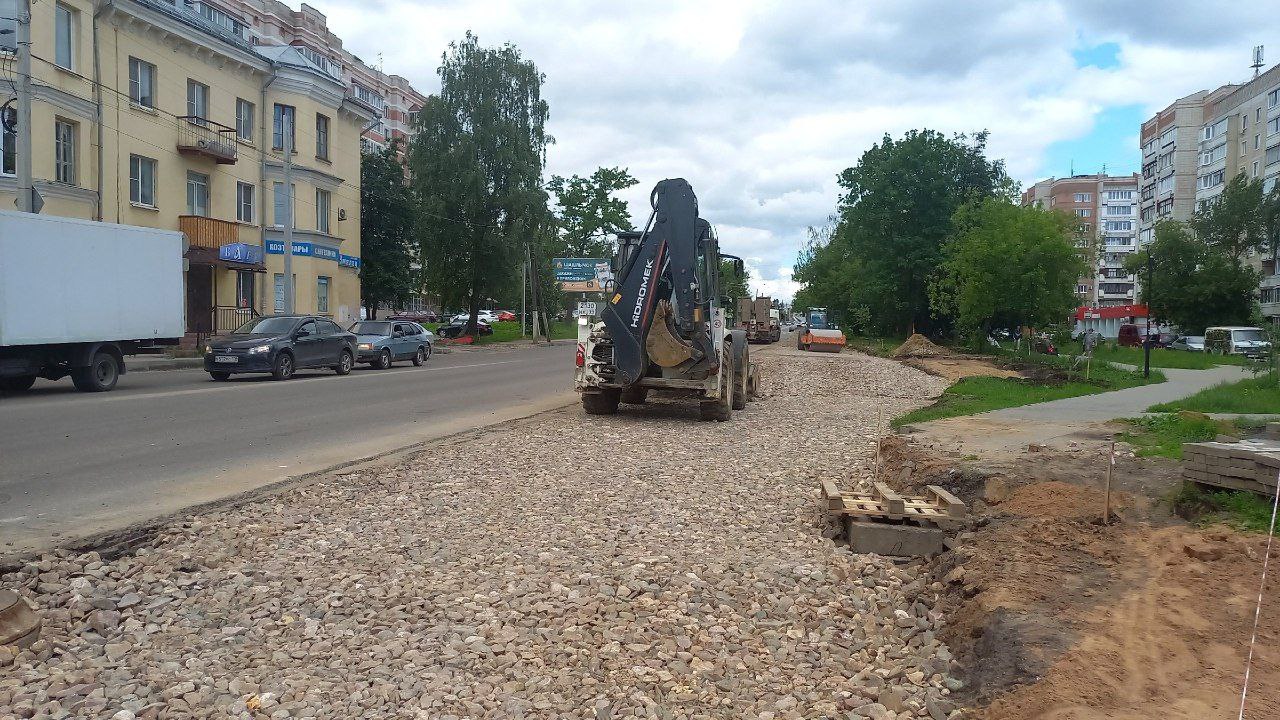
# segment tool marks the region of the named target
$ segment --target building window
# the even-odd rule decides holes
[[[1106,222],[1106,230],[1122,232],[1127,231],[1132,231],[1132,220],[1121,221],[1110,220]]]
[[[253,128],[255,117],[255,105],[247,100],[237,98],[236,105],[236,123],[237,137],[242,140],[249,141],[253,141]]]
[[[284,227],[287,214],[291,222],[291,226],[296,228],[296,213],[292,212],[296,209],[296,185],[291,186],[292,201],[287,206],[283,182],[274,182],[273,187],[273,223],[275,227]]]
[[[296,152],[296,138],[295,107],[276,103],[274,107],[273,130],[273,150],[284,150],[284,129],[287,125],[289,132],[289,150]]]
[[[1075,193],[1074,196],[1073,201],[1077,203],[1087,202],[1091,202],[1092,198],[1092,193]]]
[[[76,144],[77,124],[60,119],[55,121],[55,178],[57,182],[75,185],[77,176],[76,159]]]
[[[156,67],[152,64],[130,56],[129,65],[130,100],[139,105],[150,108],[155,108],[155,87]]]
[[[328,190],[316,189],[316,227],[318,231],[326,234],[330,234],[330,222],[331,194]]]
[[[205,2],[198,2],[198,9],[199,13],[213,23],[238,38],[245,39],[247,26],[236,18],[221,10]]]
[[[130,155],[130,202],[150,207],[155,207],[155,196],[156,160],[136,155]]]
[[[1212,188],[1222,184],[1226,175],[1224,170],[1221,170],[1199,177],[1199,189],[1205,189]]]
[[[327,116],[320,114],[316,114],[316,157],[325,160],[329,160],[329,134],[330,120]]]
[[[1131,200],[1135,192],[1131,190],[1107,191],[1107,199],[1112,201],[1119,200]]]
[[[1280,132],[1280,117],[1278,117],[1268,121],[1267,126],[1267,136],[1268,138]]]
[[[187,192],[188,214],[207,217],[209,213],[209,176],[189,170],[187,176]]]
[[[285,289],[285,277],[283,273],[274,273],[274,307],[276,313],[282,313],[286,312],[285,301],[286,294]],[[290,305],[296,308],[296,299],[297,277],[294,273],[292,286],[294,302]]]
[[[77,14],[75,10],[59,2],[55,7],[55,62],[58,66],[68,69],[74,69],[74,54],[77,30],[76,26]]]
[[[6,52],[15,53],[17,48],[16,39],[17,25],[16,21],[17,13],[17,0],[0,0],[0,53]]]
[[[1091,217],[1091,209],[1087,208],[1079,208],[1075,210],[1075,214],[1080,217]]]
[[[1114,216],[1129,216],[1133,214],[1133,205],[1112,205],[1106,207],[1107,215]]]
[[[329,311],[329,300],[330,278],[326,276],[317,276],[316,299],[316,312],[322,314],[327,314]]]
[[[0,123],[0,175],[14,175],[16,171],[15,160],[16,162],[16,134],[6,129]]]
[[[1268,108],[1274,107],[1278,104],[1280,104],[1280,88],[1270,91],[1267,96],[1267,104]]]
[[[208,118],[209,98],[209,90],[208,86],[188,78],[187,87],[187,114],[192,121],[203,125]]]
[[[1082,295],[1088,293],[1088,286],[1085,284],[1078,284],[1076,289],[1076,293]]]
[[[237,220],[246,223],[253,223],[255,218],[254,203],[254,196],[255,186],[249,183],[241,182],[237,182]]]
[[[236,288],[236,301],[237,307],[244,308],[252,308],[254,305],[254,301],[256,293],[255,281],[256,273],[249,271],[241,271],[237,273]]]
[[[1269,166],[1276,163],[1280,163],[1280,145],[1269,147],[1266,151],[1264,158],[1264,165]]]

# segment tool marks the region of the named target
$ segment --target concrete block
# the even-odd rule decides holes
[[[859,553],[873,553],[886,556],[909,557],[925,557],[938,554],[943,551],[944,531],[938,528],[860,521],[845,517],[845,532],[851,551]]]

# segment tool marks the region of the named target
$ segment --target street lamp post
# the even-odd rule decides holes
[[[1147,309],[1146,324],[1146,336],[1144,342],[1144,378],[1149,378],[1150,374],[1151,332],[1151,318],[1152,310],[1151,295],[1153,271],[1153,265],[1151,251],[1148,247],[1146,260],[1147,284],[1145,295]]]

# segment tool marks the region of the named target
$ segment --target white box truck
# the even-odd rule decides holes
[[[125,369],[124,357],[145,346],[176,344],[185,331],[184,256],[187,241],[180,232],[0,210],[0,391],[19,392],[29,389],[38,377],[56,381],[69,375],[78,390],[98,392],[111,390]]]

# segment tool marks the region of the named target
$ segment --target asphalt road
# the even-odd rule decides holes
[[[344,378],[327,371],[302,371],[285,383],[251,375],[216,384],[200,369],[126,373],[113,393],[85,394],[74,391],[70,382],[39,382],[28,394],[0,398],[0,556],[11,556],[110,530],[347,462],[572,402],[572,343],[538,347],[479,349],[437,354],[421,369],[405,362],[386,372],[359,367]]]

